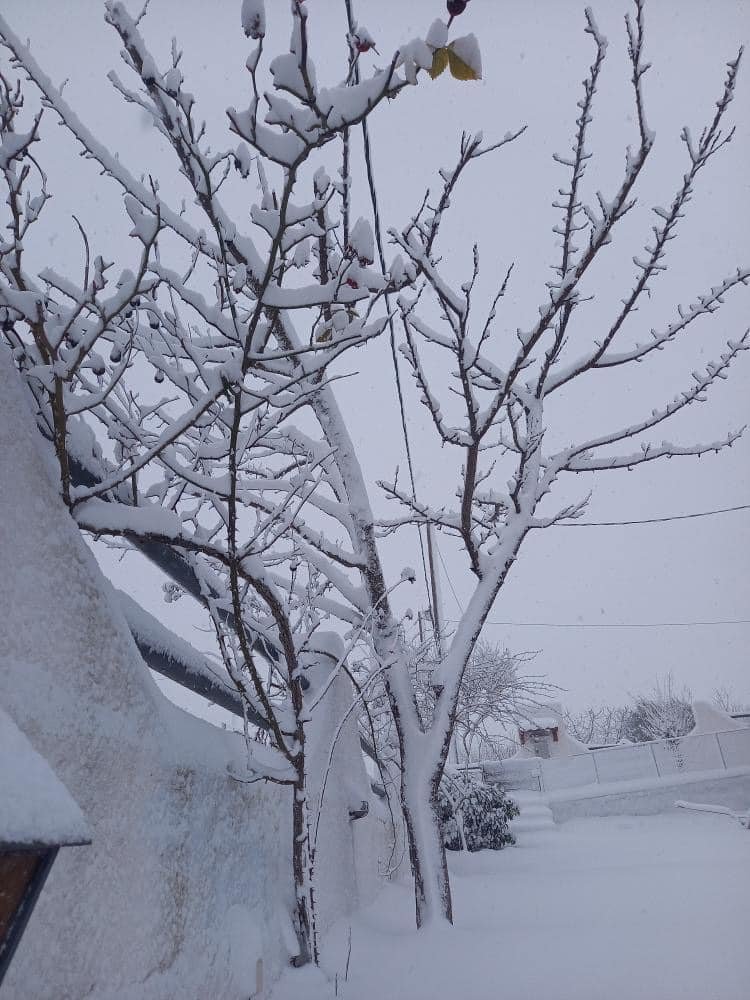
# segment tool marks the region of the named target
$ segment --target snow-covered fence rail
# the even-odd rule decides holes
[[[726,768],[738,767],[750,764],[750,728],[746,728],[717,734],[717,738],[722,754],[722,758]]]
[[[619,745],[557,758],[529,758],[482,764],[485,780],[501,782],[511,788],[537,788],[541,791],[553,791],[596,784],[664,778],[683,773],[719,772],[738,767],[750,766],[750,728],[711,733],[704,733],[629,745]]]
[[[579,754],[574,756],[543,760],[541,772],[542,790],[572,787],[594,783],[597,781],[596,764],[593,754]]]
[[[596,780],[602,783],[621,780],[632,780],[655,777],[656,767],[651,744],[635,744],[630,746],[615,746],[603,751],[592,751],[591,754],[597,774]]]

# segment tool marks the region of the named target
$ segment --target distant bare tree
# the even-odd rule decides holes
[[[507,755],[516,746],[515,729],[518,723],[540,709],[559,693],[559,688],[539,675],[526,672],[525,667],[535,659],[536,652],[513,653],[502,644],[480,640],[473,651],[462,679],[456,711],[453,764],[459,766],[483,757],[494,759]],[[413,647],[412,666],[413,683],[423,724],[429,725],[439,696],[433,683],[433,677],[442,660],[433,642],[429,640]],[[380,726],[379,745],[386,758],[393,756],[395,736],[391,719],[387,714],[385,727]],[[383,705],[385,693],[381,685],[375,688],[371,699],[373,712]]]
[[[624,739],[636,742],[665,738],[675,738],[690,732],[695,722],[692,709],[693,695],[688,686],[678,687],[671,672],[655,683],[650,693],[633,695],[634,704],[622,706],[608,705],[592,706],[578,712],[565,711],[564,716],[566,727],[571,734],[589,746],[614,744]],[[730,714],[750,710],[727,685],[715,689],[712,698],[713,705]]]
[[[714,690],[712,697],[713,704],[724,711],[729,714],[742,713],[750,712],[750,704],[746,701],[742,701],[731,687],[726,685],[722,685]]]
[[[596,707],[591,707],[575,713],[564,711],[564,720],[566,728],[570,734],[583,743],[589,746],[616,744],[627,737],[627,727],[630,710],[623,706],[603,705]]]

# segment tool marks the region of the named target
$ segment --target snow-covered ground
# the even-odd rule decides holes
[[[408,884],[391,885],[351,925],[351,952],[348,981],[343,981],[349,947],[349,924],[337,926],[326,941],[328,982],[317,970],[288,971],[272,993],[272,1000],[328,1000],[335,996],[355,1000],[539,1000],[543,997],[575,1000],[746,1000],[750,986],[750,951],[747,934],[750,923],[750,833],[729,817],[675,811],[659,815],[572,820],[551,830],[523,835],[513,849],[450,857],[457,926],[433,928],[417,934],[413,929],[413,905]]]

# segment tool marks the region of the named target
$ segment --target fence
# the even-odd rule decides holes
[[[512,788],[526,788],[543,791],[553,791],[600,783],[667,778],[677,774],[695,772],[712,772],[750,765],[750,727],[730,731],[693,735],[638,744],[612,746],[565,757],[516,759],[484,764],[482,769],[486,780],[501,782]]]

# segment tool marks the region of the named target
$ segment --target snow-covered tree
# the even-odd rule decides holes
[[[509,267],[488,310],[480,316],[476,301],[479,255],[475,249],[468,279],[455,288],[440,261],[441,226],[456,187],[475,160],[519,138],[520,128],[494,144],[464,135],[456,165],[406,224],[388,229],[395,256],[386,258],[370,161],[355,169],[350,132],[363,129],[365,154],[370,148],[367,118],[426,72],[469,79],[481,72],[475,38],[448,39],[461,5],[370,73],[360,67],[374,36],[355,22],[352,0],[346,0],[347,36],[337,84],[321,84],[313,59],[314,5],[290,0],[291,40],[269,63],[270,82],[264,90],[265,16],[260,0],[242,3],[242,27],[249,40],[249,102],[226,112],[231,137],[212,150],[193,95],[185,87],[178,48],[161,64],[145,43],[140,24],[118,0],[106,0],[106,18],[117,33],[134,86],[109,75],[124,99],[145,114],[174,152],[179,174],[169,186],[138,179],[93,136],[0,14],[0,37],[17,70],[32,82],[43,103],[119,190],[133,227],[134,257],[116,279],[104,255],[93,256],[84,231],[84,280],[25,265],[25,238],[44,208],[47,181],[33,152],[42,112],[23,108],[23,90],[5,76],[0,98],[0,167],[7,186],[10,238],[0,243],[0,296],[4,333],[34,393],[60,463],[62,495],[82,529],[144,545],[164,545],[181,554],[211,616],[227,671],[248,705],[268,719],[276,771],[251,757],[248,776],[289,782],[294,790],[292,836],[300,962],[315,956],[314,867],[308,836],[305,725],[321,693],[305,697],[304,666],[323,621],[346,635],[346,646],[330,658],[332,678],[347,667],[345,650],[366,642],[370,653],[367,676],[354,678],[357,700],[381,680],[395,736],[398,793],[414,880],[417,924],[433,916],[452,917],[450,889],[438,819],[438,794],[458,714],[462,680],[488,616],[529,533],[582,513],[587,495],[547,506],[558,481],[731,446],[738,434],[700,446],[640,440],[694,403],[702,401],[748,344],[746,335],[734,341],[673,400],[624,427],[591,426],[590,434],[565,448],[554,447],[571,391],[607,368],[639,364],[670,345],[750,279],[746,268],[718,281],[664,329],[630,337],[702,171],[731,138],[724,126],[740,61],[731,61],[714,116],[697,136],[683,129],[686,164],[670,202],[656,210],[648,245],[635,262],[635,282],[596,336],[575,328],[594,289],[586,280],[634,205],[640,175],[655,146],[646,116],[643,2],[627,22],[636,138],[614,193],[588,196],[589,126],[607,45],[589,11],[585,20],[596,51],[580,100],[572,151],[557,158],[569,177],[559,197],[559,257],[535,319],[508,338],[499,312],[513,273]],[[333,361],[387,329],[395,341],[396,319],[406,341],[402,347],[440,443],[458,457],[457,499],[417,498],[413,484],[381,484],[402,511],[388,521],[375,516],[374,497],[336,398]],[[384,567],[381,538],[416,523],[456,538],[476,585],[433,677],[434,711],[422,716],[402,624],[392,601],[392,590],[414,577],[408,568],[391,580]],[[351,187],[361,177],[371,196],[373,222],[352,219]],[[323,151],[341,153],[341,173],[333,180],[320,161]],[[230,212],[228,194],[244,183],[242,211]],[[264,639],[277,651],[270,666],[256,655]],[[75,479],[73,462],[88,471],[86,483]]]
[[[439,796],[439,813],[444,846],[449,850],[460,850],[475,851],[484,849],[499,850],[515,841],[508,822],[520,814],[518,807],[499,785],[487,785],[463,775],[457,777],[445,774],[441,786]]]
[[[616,744],[628,738],[628,721],[631,710],[628,706],[599,705],[576,712],[565,711],[564,720],[567,731],[579,741],[589,746]]]
[[[746,713],[750,711],[750,705],[738,697],[736,693],[730,686],[725,685],[715,689],[712,698],[712,702],[714,705],[728,714],[733,714]]]
[[[632,695],[632,703],[627,705],[599,705],[575,712],[566,711],[564,716],[566,728],[573,736],[590,746],[614,744],[625,740],[639,742],[655,739],[676,738],[691,732],[695,722],[692,706],[694,701],[693,693],[687,685],[678,686],[671,671],[662,679],[657,679],[649,692]],[[728,714],[739,713],[748,710],[731,689],[725,686],[715,690],[711,700],[712,704]]]
[[[692,708],[692,692],[686,687],[678,688],[671,671],[661,680],[657,680],[651,692],[634,697],[634,706],[628,710],[625,736],[633,742],[643,742],[651,740],[679,738],[689,733],[695,724]]]
[[[594,58],[583,84],[571,149],[555,158],[568,176],[555,203],[561,219],[554,229],[560,254],[534,320],[521,321],[514,338],[507,335],[510,319],[500,313],[513,270],[509,266],[487,311],[481,312],[475,300],[481,260],[476,246],[464,281],[455,286],[441,260],[439,239],[442,219],[460,180],[474,161],[491,150],[480,137],[463,136],[455,168],[441,172],[442,194],[432,202],[428,197],[407,228],[390,230],[390,237],[418,270],[420,288],[399,295],[400,320],[406,341],[402,349],[440,445],[457,455],[457,483],[451,497],[416,497],[413,489],[394,480],[383,487],[402,512],[383,526],[395,531],[406,525],[427,525],[457,540],[476,583],[432,682],[440,691],[429,727],[421,727],[412,706],[413,694],[388,674],[393,710],[403,749],[403,794],[417,873],[418,916],[437,908],[450,919],[451,903],[446,867],[427,860],[434,847],[430,812],[448,756],[464,673],[489,614],[529,534],[582,514],[589,496],[585,491],[552,507],[552,491],[565,480],[627,469],[678,456],[696,457],[731,446],[742,431],[702,444],[650,440],[650,436],[694,404],[703,402],[750,343],[742,330],[671,401],[646,405],[642,418],[618,427],[601,420],[585,436],[562,448],[554,442],[565,438],[565,413],[585,406],[587,384],[607,369],[628,367],[635,377],[639,366],[680,339],[701,319],[716,313],[726,298],[750,282],[750,269],[741,267],[702,291],[686,290],[694,299],[689,307],[677,306],[674,320],[661,329],[643,329],[642,313],[703,173],[733,137],[725,122],[734,93],[742,53],[730,62],[711,118],[699,131],[682,128],[685,162],[669,201],[653,210],[646,246],[634,259],[633,285],[612,304],[606,325],[587,330],[585,304],[597,291],[590,272],[620,233],[622,220],[634,210],[640,177],[656,146],[647,116],[644,3],[636,0],[633,15],[625,19],[633,98],[634,144],[626,148],[623,174],[612,192],[589,191],[589,131],[608,44],[588,9],[585,28],[594,45]],[[501,249],[493,246],[493,266]]]
[[[512,752],[516,745],[516,725],[548,702],[559,690],[539,675],[527,673],[527,666],[537,655],[533,652],[512,653],[504,645],[480,639],[471,654],[462,678],[457,702],[451,763],[457,766],[482,758],[491,759]],[[434,714],[436,694],[433,678],[441,663],[441,657],[431,640],[414,649],[414,683],[421,714],[428,724]]]
[[[346,658],[345,645],[320,653],[320,623],[331,616],[358,635],[371,629],[372,604],[351,578],[363,561],[358,549],[342,542],[355,515],[338,467],[334,434],[311,437],[303,418],[316,399],[329,409],[329,368],[344,355],[382,333],[387,321],[387,297],[414,276],[400,260],[374,267],[373,231],[365,218],[350,222],[350,173],[332,181],[320,156],[327,145],[347,142],[347,133],[431,66],[432,53],[420,39],[403,45],[385,68],[360,76],[357,63],[365,45],[345,44],[343,82],[330,88],[318,84],[309,44],[307,6],[291,3],[291,43],[270,62],[271,88],[261,95],[259,69],[266,31],[263,3],[243,2],[241,23],[251,49],[247,64],[252,95],[248,108],[227,111],[227,144],[215,152],[183,75],[176,41],[164,66],[152,54],[140,30],[146,9],[135,19],[121,2],[107,0],[104,17],[117,33],[133,86],[112,72],[109,80],[126,101],[142,111],[172,149],[191,210],[174,204],[154,179],[139,180],[92,135],[2,17],[0,36],[12,63],[0,79],[0,171],[7,187],[7,238],[0,245],[0,303],[4,336],[38,403],[40,427],[53,443],[60,467],[61,496],[81,528],[100,538],[124,539],[143,548],[162,547],[193,582],[208,612],[227,672],[252,716],[265,718],[272,744],[261,753],[248,724],[248,780],[269,780],[292,787],[292,850],[300,963],[317,957],[305,726]],[[45,267],[35,270],[26,247],[49,197],[47,176],[34,152],[47,110],[120,189],[134,244],[132,263],[117,268],[90,244],[82,224],[82,279]],[[305,670],[310,656],[328,655],[330,678],[308,697]],[[251,228],[224,207],[224,186],[244,186]]]

